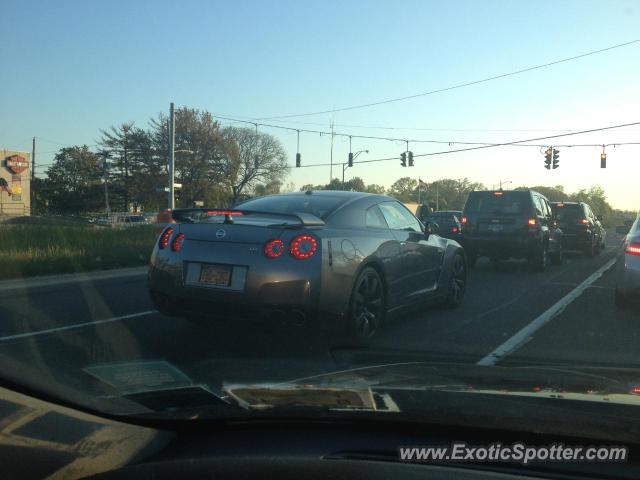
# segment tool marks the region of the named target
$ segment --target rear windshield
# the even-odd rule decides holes
[[[556,205],[552,205],[553,211],[556,217],[559,221],[574,221],[585,217],[583,209],[581,205],[574,204],[572,205],[563,204],[563,206]]]
[[[328,196],[300,195],[283,195],[277,196],[263,197],[247,201],[237,206],[238,209],[274,213],[308,213],[316,216],[322,218],[327,214],[332,211],[344,202],[344,198]]]
[[[526,212],[531,205],[531,198],[529,192],[472,192],[469,197],[465,206],[465,213],[509,214],[516,214]]]

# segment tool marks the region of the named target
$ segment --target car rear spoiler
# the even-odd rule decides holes
[[[260,211],[237,209],[203,209],[203,211],[210,215],[224,215],[225,217],[224,223],[233,223],[233,216],[240,216],[263,215],[273,217],[277,217],[292,218],[298,221],[303,226],[311,227],[312,226],[321,226],[326,225],[324,221],[318,217],[312,214],[302,212],[284,213],[280,213]]]

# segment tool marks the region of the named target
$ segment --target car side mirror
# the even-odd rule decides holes
[[[432,234],[437,234],[439,230],[439,225],[434,222],[430,221],[426,223],[425,228],[425,234],[428,236]]]
[[[620,226],[616,227],[616,233],[622,235],[627,235],[630,231],[630,227],[625,225]]]

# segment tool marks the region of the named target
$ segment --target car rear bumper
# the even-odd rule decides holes
[[[581,250],[588,247],[592,244],[592,235],[585,233],[563,233],[562,242],[563,248],[568,249],[574,249]]]
[[[469,253],[479,256],[486,256],[502,258],[526,258],[536,253],[540,250],[541,240],[537,237],[526,237],[506,236],[502,237],[496,236],[490,236],[472,235],[474,236],[463,235],[462,240],[462,244]]]
[[[618,291],[627,296],[637,296],[640,300],[640,256],[633,256],[625,254],[618,257],[618,260],[616,268],[617,282],[617,287]]]

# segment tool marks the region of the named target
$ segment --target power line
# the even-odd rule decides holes
[[[556,135],[540,137],[488,145],[483,145],[458,149],[418,154],[413,154],[414,157],[422,157],[449,154],[504,146],[508,146],[544,140],[548,140],[565,137],[610,130],[614,129],[640,125],[640,122],[632,122],[634,123],[623,124],[596,128],[579,131]],[[354,161],[354,163],[371,163],[387,161],[398,160],[398,156],[385,158]],[[624,143],[617,143],[605,144],[605,146],[624,145],[635,145],[640,144],[640,142],[628,142]],[[331,165],[328,162],[321,164],[315,164],[298,167],[297,168],[327,166]],[[601,147],[604,144],[583,144],[579,146]],[[564,147],[578,146],[579,145],[565,145]],[[553,146],[561,147],[561,145],[555,145]],[[538,145],[529,145],[533,147]],[[290,168],[295,168],[297,167],[287,167]]]
[[[386,104],[403,101],[444,92],[467,87],[536,70],[556,65],[627,46],[640,42],[640,38],[631,41],[596,50],[550,62],[529,67],[518,70],[481,79],[467,82],[416,94],[367,103],[332,109],[303,113],[281,115],[257,118],[254,120],[269,120],[300,117],[327,114],[371,107]]]
[[[525,144],[510,142],[506,144],[503,142],[474,142],[454,140],[431,140],[419,139],[401,138],[360,135],[349,133],[334,132],[333,136],[348,138],[352,138],[407,143],[424,143],[454,145],[463,145],[498,146],[508,145],[522,147],[545,147],[548,145],[536,144]],[[316,130],[295,128],[286,126],[252,122],[252,121],[220,116],[216,116],[215,118],[237,123],[241,123],[270,128],[288,130],[286,131],[309,133],[330,136],[333,132]],[[602,142],[598,144],[585,144],[557,145],[563,147],[583,147],[602,146]],[[616,142],[615,145],[634,144],[634,142]],[[573,133],[580,133],[580,131],[571,131],[559,136],[569,135]]]

